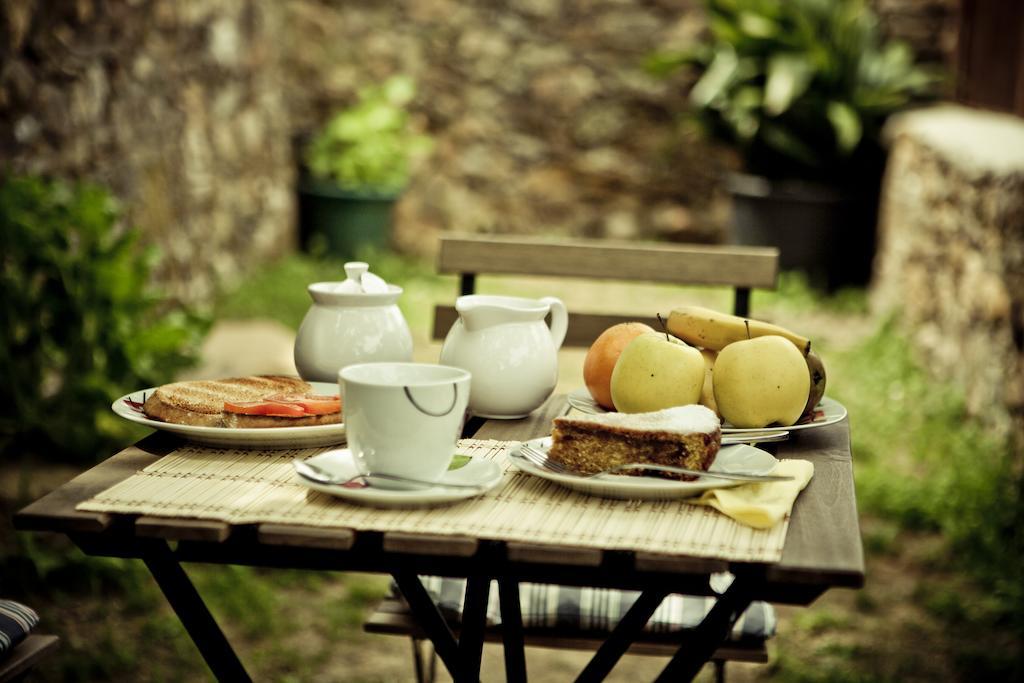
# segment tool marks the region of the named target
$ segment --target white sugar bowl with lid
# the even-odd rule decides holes
[[[345,264],[346,280],[339,282],[321,282],[310,284],[307,289],[313,301],[299,328],[294,347],[294,361],[300,376],[307,381],[337,382],[340,369],[352,364],[376,361],[406,362],[412,360],[413,344],[411,332],[396,302],[403,290],[370,272],[368,264],[363,262],[350,262]]]

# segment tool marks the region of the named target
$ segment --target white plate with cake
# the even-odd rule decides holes
[[[518,448],[513,448],[509,454],[510,460],[522,471],[572,489],[595,496],[622,499],[664,500],[689,498],[711,489],[732,487],[745,484],[742,482],[705,477],[692,481],[677,481],[650,476],[603,475],[587,478],[557,473],[535,464],[520,454]],[[778,462],[771,454],[750,445],[740,444],[721,447],[708,471],[764,475],[772,472]],[[551,436],[524,442],[528,446],[548,455],[550,449]]]
[[[674,466],[693,470],[768,475],[778,462],[767,452],[746,444],[721,447],[722,430],[716,413],[701,405],[687,405],[646,413],[609,413],[555,418],[551,437],[530,441],[524,444],[545,455],[549,461],[578,474],[561,473],[530,461],[521,451],[522,447],[512,449],[509,458],[521,469],[529,473],[593,495],[631,499],[670,499],[691,497],[709,489],[735,486],[740,483],[713,477],[692,476],[659,472],[654,476],[639,469],[635,474],[598,474],[605,470],[630,463]]]
[[[339,402],[336,408],[331,401],[337,402],[338,386],[332,383],[308,382],[293,377],[254,376],[250,377],[181,382],[135,391],[117,399],[111,406],[115,414],[132,422],[177,435],[200,445],[225,448],[267,449],[308,448],[339,444],[346,440]]]
[[[835,423],[846,417],[847,409],[839,402],[826,396],[822,398],[812,415],[802,417],[796,424],[787,426],[755,428],[737,428],[732,426],[727,422],[722,425],[722,434],[751,434],[762,433],[771,434],[787,430],[792,431],[827,426]],[[586,388],[579,388],[568,394],[567,401],[571,407],[585,414],[604,414],[613,412],[605,409],[594,400]]]

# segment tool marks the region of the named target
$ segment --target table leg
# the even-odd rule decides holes
[[[461,681],[478,681],[479,678],[486,624],[486,615],[489,598],[490,580],[488,576],[475,575],[467,578],[459,647]]]
[[[597,651],[585,668],[576,679],[577,683],[604,680],[633,642],[667,595],[667,590],[644,590],[620,621],[610,635]]]
[[[201,597],[165,541],[147,543],[141,557],[171,606],[215,676],[219,681],[247,681],[251,680],[233,649],[207,608]]]
[[[524,638],[520,602],[519,585],[517,579],[506,577],[498,578],[499,592],[499,597],[502,619],[502,627],[506,680],[510,683],[525,683],[527,679],[524,645]]]
[[[728,589],[717,598],[715,604],[702,621],[693,631],[685,635],[678,650],[656,680],[659,683],[671,681],[693,680],[719,647],[728,637],[735,623],[753,599],[747,583],[743,577],[737,577]]]
[[[399,571],[394,573],[393,577],[416,620],[423,629],[433,645],[435,651],[454,679],[458,680],[460,673],[460,660],[458,643],[451,630],[415,572],[411,571]]]

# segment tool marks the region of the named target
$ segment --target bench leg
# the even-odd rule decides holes
[[[524,646],[524,639],[518,581],[513,578],[503,577],[498,579],[500,608],[502,619],[503,646],[506,676],[506,680],[510,683],[525,683],[527,679]]]
[[[412,646],[414,664],[417,683],[434,683],[436,671],[436,655],[429,640],[413,637],[409,638]]]

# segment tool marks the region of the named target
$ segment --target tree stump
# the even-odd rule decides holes
[[[934,374],[962,386],[969,412],[1003,435],[1013,435],[1024,446],[1024,119],[954,106],[943,106],[902,114],[891,121],[886,131],[891,148],[884,181],[879,222],[879,241],[871,299],[876,312],[899,311],[921,360]]]

